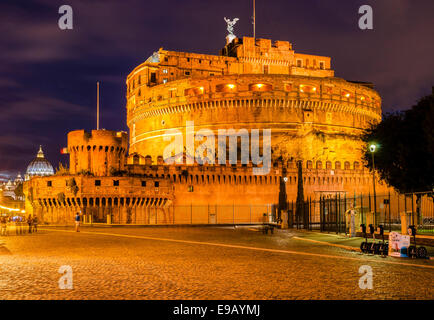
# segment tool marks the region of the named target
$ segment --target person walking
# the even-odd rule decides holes
[[[33,220],[30,214],[29,215],[27,219],[27,223],[29,227],[29,231],[27,232],[32,233],[32,228]]]
[[[79,231],[80,221],[80,216],[79,212],[77,212],[75,218],[75,231],[77,232],[81,232]]]
[[[37,229],[38,219],[35,215],[33,218],[32,224],[33,222],[33,231],[36,232],[37,232]]]
[[[6,232],[7,226],[6,218],[5,217],[1,217],[0,220],[0,235],[5,236],[6,236]]]

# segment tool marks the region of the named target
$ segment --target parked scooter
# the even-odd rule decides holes
[[[368,251],[369,244],[367,238],[366,225],[364,224],[360,224],[361,230],[365,239],[365,241],[360,244],[360,246],[361,252],[365,253],[369,252]]]
[[[375,250],[377,243],[376,245],[375,238],[375,229],[373,225],[371,223],[369,226],[369,231],[373,240],[373,241],[368,247],[367,253],[370,253],[375,254]]]
[[[425,247],[421,246],[417,247],[416,242],[416,229],[414,225],[410,225],[408,229],[408,234],[413,237],[414,241],[414,245],[410,245],[407,250],[407,253],[408,257],[413,258],[423,258],[423,259],[427,257],[427,251]]]
[[[383,225],[379,225],[377,229],[377,231],[382,238],[382,242],[376,243],[374,246],[374,252],[375,254],[379,254],[387,256],[388,254],[388,244],[389,243],[385,242],[384,235],[384,227]]]

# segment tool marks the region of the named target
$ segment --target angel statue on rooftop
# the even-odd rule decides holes
[[[227,36],[228,40],[231,40],[228,42],[230,42],[237,37],[233,34],[234,29],[234,26],[239,19],[240,18],[234,18],[233,20],[227,19],[225,16],[224,19],[227,24],[227,31],[230,33]]]

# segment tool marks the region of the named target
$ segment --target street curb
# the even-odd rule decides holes
[[[134,228],[188,228],[193,227],[191,228],[203,227],[207,228],[218,227],[251,226],[263,226],[259,223],[233,224],[229,223],[225,224],[150,224],[110,224],[100,223],[84,224],[80,223],[80,228],[89,228],[87,227],[96,228],[117,228],[119,227]],[[40,227],[47,228],[64,228],[68,227],[73,228],[76,226],[72,224],[68,225],[55,225],[51,224],[49,225],[39,225]]]
[[[360,248],[353,247],[349,246],[342,245],[321,241],[309,239],[297,237],[296,236],[292,238],[294,239],[317,243],[330,246],[337,247],[352,251],[361,252]]]

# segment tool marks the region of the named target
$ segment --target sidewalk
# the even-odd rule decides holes
[[[356,237],[350,238],[344,234],[328,233],[322,232],[308,231],[304,231],[296,230],[301,232],[293,238],[295,239],[305,241],[342,248],[348,250],[360,252],[360,243],[366,240],[362,237]],[[424,238],[417,236],[417,245],[421,245],[425,246],[428,252],[428,256],[434,257],[434,237],[424,236]],[[429,244],[422,243],[422,240],[429,240]],[[388,232],[387,235],[385,233],[385,241],[388,241]],[[372,239],[368,238],[368,242],[372,242]],[[376,242],[381,241],[377,237]]]

